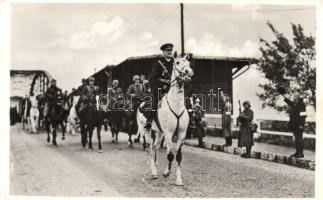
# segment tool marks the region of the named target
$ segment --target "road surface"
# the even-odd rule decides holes
[[[22,130],[20,124],[11,127],[10,186],[10,195],[69,196],[150,197],[275,197],[314,197],[314,190],[315,186],[314,179],[315,172],[313,171],[261,160],[251,159],[244,159],[238,156],[219,152],[210,151],[194,147],[184,146],[183,151],[182,171],[184,186],[175,186],[175,164],[173,167],[171,177],[163,178],[162,173],[166,165],[165,149],[160,150],[157,158],[159,173],[158,180],[152,180],[150,176],[150,168],[148,164],[148,154],[142,150],[141,145],[135,143],[135,148],[131,149],[127,146],[125,134],[120,135],[122,139],[119,144],[112,143],[111,132],[102,132],[103,153],[98,153],[95,133],[93,138],[95,150],[82,149],[79,134],[75,136],[67,135],[66,140],[62,142],[60,133],[58,133],[58,148],[46,143],[46,135],[43,131],[38,134],[31,134]]]

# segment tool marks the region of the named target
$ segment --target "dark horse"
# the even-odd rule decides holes
[[[123,95],[119,95],[119,97],[117,97],[115,102],[111,102],[111,104],[109,107],[111,111],[109,116],[110,120],[110,124],[113,140],[113,142],[118,142],[118,134],[122,128],[124,128],[124,130],[128,135],[128,143],[129,147],[133,147],[132,135],[136,135],[138,130],[138,128],[136,120],[136,116],[135,112],[130,109],[132,106],[128,100]],[[123,126],[123,121],[125,122]],[[133,108],[136,107],[135,105]]]
[[[99,152],[102,153],[101,134],[101,128],[103,124],[104,126],[104,120],[106,115],[105,111],[98,110],[95,105],[88,100],[88,99],[84,98],[81,104],[80,109],[79,116],[80,120],[81,136],[81,141],[83,148],[85,148],[87,143],[88,143],[88,145],[89,149],[93,150],[92,141],[92,137],[94,129],[95,127],[97,131],[98,146]],[[88,136],[89,142],[87,139]]]
[[[47,133],[47,141],[49,144],[50,140],[50,126],[52,129],[52,133],[53,137],[52,142],[53,145],[57,146],[56,138],[57,134],[56,132],[58,127],[58,125],[60,125],[62,130],[62,140],[65,140],[65,126],[64,122],[67,116],[67,114],[66,110],[62,106],[64,102],[63,98],[60,95],[55,102],[52,102],[52,105],[48,112],[47,116],[44,120],[45,125]]]

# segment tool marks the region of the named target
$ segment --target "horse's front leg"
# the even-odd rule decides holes
[[[56,131],[58,124],[54,123],[56,124],[53,124],[53,132],[52,130],[53,138],[52,143],[54,146],[58,146],[56,140],[57,135]]]
[[[101,125],[99,125],[95,128],[97,129],[97,133],[98,145],[99,153],[100,153],[104,152],[102,151],[101,136]]]
[[[147,140],[149,145],[148,150],[149,158],[149,162],[151,170],[151,175],[153,179],[157,179],[158,177],[156,165],[156,160],[155,162],[156,155],[154,155],[158,152],[155,150],[156,148],[155,144],[154,146],[154,141],[152,137],[151,136],[151,132],[147,133],[146,134]]]
[[[81,139],[82,147],[85,148],[86,146],[87,140],[87,136],[86,131],[87,131],[84,123],[82,122],[80,122],[81,135]]]
[[[179,137],[177,141],[176,148],[177,153],[176,154],[177,167],[176,172],[176,183],[174,183],[178,186],[183,186],[183,184],[181,172],[181,168],[182,154],[182,147],[184,143],[186,133],[186,129],[184,133],[183,131],[180,135],[179,133]]]
[[[46,121],[44,122],[45,124],[47,135],[47,141],[49,144],[50,140],[50,124],[48,120],[44,120]]]
[[[133,122],[131,119],[128,124],[128,131],[127,129],[129,139],[128,140],[128,144],[130,148],[133,148],[132,134]]]
[[[93,150],[92,141],[92,137],[94,128],[93,127],[89,127],[88,129],[89,135],[88,133],[89,137],[89,145],[88,146],[90,150]]]
[[[62,140],[65,140],[65,132],[66,130],[64,122],[63,121],[60,123],[62,130]]]
[[[164,141],[166,144],[167,151],[166,152],[167,157],[168,161],[168,165],[167,165],[163,174],[164,177],[168,177],[170,175],[171,171],[172,162],[174,159],[174,155],[172,151],[172,139],[171,134],[165,134]]]

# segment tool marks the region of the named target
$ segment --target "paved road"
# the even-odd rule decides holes
[[[151,180],[149,168],[147,164],[148,156],[146,152],[142,151],[141,146],[136,145],[134,149],[129,149],[125,140],[117,144],[112,144],[111,133],[102,132],[103,147],[104,153],[98,153],[97,151],[83,150],[80,143],[80,135],[72,136],[68,135],[65,141],[58,139],[59,148],[46,143],[46,133],[30,134],[21,130],[20,125],[11,127],[11,139],[10,194],[15,195],[74,196],[110,196],[115,197],[119,196],[132,197],[314,197],[314,171],[253,159],[243,159],[238,156],[224,153],[205,150],[184,145],[182,168],[184,186],[174,186],[175,176],[173,172],[169,178],[160,177],[156,180]],[[161,175],[166,163],[165,150],[160,150],[158,158],[159,174]]]

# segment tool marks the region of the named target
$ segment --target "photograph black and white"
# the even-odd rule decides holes
[[[317,127],[316,121],[317,105],[317,2],[259,4],[238,3],[156,2],[152,3],[66,2],[14,2],[10,3],[10,64],[9,69],[10,113],[7,107],[3,115],[10,123],[7,140],[9,144],[8,167],[8,197],[118,197],[175,198],[316,198],[316,173],[318,169],[316,157]]]

